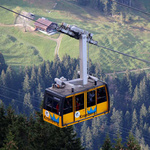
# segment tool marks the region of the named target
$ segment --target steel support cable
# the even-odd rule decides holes
[[[11,89],[3,86],[2,88],[0,84],[0,88],[7,91],[8,91],[18,96],[20,96],[24,98],[24,96],[16,90],[12,90],[11,92]],[[33,96],[30,96],[31,100],[41,103],[40,102],[37,98],[36,100]],[[24,94],[26,94],[25,92]],[[5,88],[6,89],[4,89],[4,88]]]
[[[36,22],[47,27],[49,27],[47,25],[35,20],[31,18],[16,12],[12,10],[0,5],[0,7],[6,10],[16,14],[23,17],[28,19],[34,22]]]
[[[129,8],[142,13],[150,16],[150,13],[144,11],[134,7],[126,5],[126,4],[121,3],[114,0],[109,0],[119,5]]]
[[[149,63],[150,65],[150,61],[148,61],[143,59],[137,58],[139,57],[132,56],[128,54],[123,53],[112,49],[110,48],[108,48],[104,46],[96,45],[99,47],[103,47],[101,48],[106,49],[113,52],[126,56],[131,58],[134,59],[147,63]]]
[[[112,133],[112,131],[104,131],[107,133],[113,136],[116,135],[118,135],[118,133]],[[120,135],[122,134],[119,134],[121,138],[122,139],[127,140],[128,138],[129,137],[125,138]],[[150,141],[150,140],[147,140],[147,138],[144,138],[144,142],[145,141],[149,143]],[[130,131],[133,135],[135,138],[136,136],[136,134]],[[143,139],[139,138],[139,142],[140,141]],[[129,132],[128,133],[129,135]]]
[[[131,132],[131,129],[126,128],[119,126],[120,127],[115,127],[117,128],[122,132],[127,133]],[[1,94],[0,95],[1,96],[8,99],[13,100],[19,103],[20,103],[24,104],[28,106],[30,105],[23,103],[25,102],[21,102],[17,100],[11,98],[7,96],[5,96]],[[144,138],[144,140],[150,142],[150,138],[147,136],[143,134],[142,135]],[[108,126],[113,125],[113,124],[107,122],[107,125]],[[41,109],[33,105],[32,104],[33,107],[38,109],[41,110]],[[133,135],[137,135],[136,134],[132,132]],[[106,123],[106,122],[100,122],[102,123]],[[112,133],[116,135],[118,134],[114,133]],[[109,131],[108,133],[110,133]],[[112,130],[112,132],[113,132],[113,131]]]
[[[119,127],[114,127],[120,129],[121,133],[122,132],[130,134],[128,133],[131,132],[135,137],[136,135],[136,133],[132,132],[131,131],[132,130],[127,128],[121,127],[119,124]],[[148,136],[144,134],[141,135],[144,137],[144,140],[150,142],[150,140],[149,136]],[[107,122],[108,123],[104,122],[100,122],[102,123],[106,123],[106,124],[108,127],[114,124]]]
[[[16,100],[4,95],[0,94],[0,96],[4,98],[9,99],[12,101],[13,100],[19,103],[21,103],[25,105],[30,106],[29,104],[25,104],[24,102],[19,102],[21,101]],[[31,109],[36,108],[40,110],[42,110],[40,108],[35,106],[31,104],[33,108]]]
[[[150,61],[149,61],[135,57],[136,56],[131,56],[127,54],[114,50],[103,46],[98,45],[96,46],[101,47],[108,50],[118,53],[125,56],[130,57],[134,59],[136,59],[142,61],[146,63],[150,63]],[[31,18],[23,15],[14,11],[0,5],[0,7],[6,10],[14,13],[26,18],[38,23],[43,25],[46,26],[48,25],[46,25]],[[114,0],[113,2],[115,2]],[[119,3],[118,1],[117,3]],[[111,0],[111,1],[112,1],[113,0]]]
[[[3,85],[0,85],[0,87],[2,87],[11,91],[14,92],[21,93],[18,95],[25,94],[27,93],[22,91],[18,92],[18,90],[13,89]],[[33,96],[35,97],[31,96],[32,97],[35,99],[36,97],[37,101],[39,97]],[[34,93],[35,95],[37,94],[35,93]]]

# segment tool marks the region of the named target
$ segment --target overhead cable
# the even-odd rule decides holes
[[[0,7],[6,10],[16,14],[23,17],[33,21],[34,22],[36,22],[47,27],[49,26],[47,25],[42,23],[31,18],[19,13],[7,8],[0,5]]]
[[[18,103],[21,103],[30,107],[30,105],[31,104],[25,104],[27,103],[16,100],[4,95],[0,94],[1,97],[6,98],[5,100],[8,99],[15,101]],[[32,104],[31,105],[33,108],[31,109],[35,108],[41,110],[40,108],[35,106]]]
[[[16,95],[20,95],[21,97],[25,97],[23,96],[27,93],[26,92],[22,92],[8,87],[1,85],[0,84],[0,88],[8,91]],[[33,101],[41,102],[39,100],[39,97],[35,96],[30,96]]]
[[[129,8],[142,13],[148,15],[150,15],[150,13],[144,11],[140,9],[130,6],[127,5],[114,0],[110,0],[113,2],[118,4],[119,5]]]
[[[101,47],[108,50],[115,52],[128,57],[139,60],[140,61],[147,63],[150,63],[150,61],[149,61],[142,59],[141,59],[137,57],[126,54],[112,49],[102,46],[95,44],[96,45],[99,47]],[[0,7],[6,10],[14,13],[29,19],[40,24],[47,26],[48,25],[46,25],[31,18],[16,12],[7,8],[0,5]],[[120,3],[113,0],[110,1],[115,2],[118,4],[120,4]],[[137,10],[136,7],[135,9]],[[127,6],[126,4],[125,6]]]
[[[110,48],[104,47],[106,46],[96,45],[99,47],[103,47],[101,48],[106,49],[113,52],[126,56],[131,58],[134,59],[147,63],[150,63],[150,61],[148,61],[143,59],[137,58],[139,57],[132,56],[128,54],[123,53],[119,51],[114,50]]]

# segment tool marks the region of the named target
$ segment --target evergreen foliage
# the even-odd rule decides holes
[[[49,124],[43,121],[43,117],[41,113],[37,112],[35,117],[34,119],[31,115],[29,119],[24,115],[15,115],[14,110],[10,107],[5,111],[3,104],[1,104],[0,109],[0,128],[1,132],[0,137],[0,149],[3,150],[12,150],[21,149],[28,150],[32,149],[37,150],[43,150],[47,149],[56,150],[82,150],[84,149],[81,144],[81,142],[73,128],[73,126],[62,129],[59,128]]]
[[[70,135],[65,137],[63,132],[70,133],[67,131],[72,130],[72,136],[76,135],[72,129],[61,130],[43,122],[42,115],[33,113],[38,110],[39,111],[43,99],[44,89],[52,85],[54,78],[63,76],[69,79],[75,78],[77,76],[77,72],[79,68],[79,60],[71,58],[70,56],[65,55],[61,61],[57,55],[54,62],[44,62],[39,66],[21,68],[17,73],[9,66],[0,72],[0,98],[6,106],[11,105],[15,110],[16,114],[20,114],[24,113],[28,116],[26,117],[22,115],[17,117],[11,109],[6,110],[1,105],[0,112],[0,133],[0,147],[6,146],[7,141],[12,141],[19,149],[24,143],[16,137],[22,136],[27,146],[27,149],[37,149],[37,147],[40,149],[48,147],[52,144],[52,145],[60,147],[61,146],[65,149],[70,148]],[[109,131],[110,133],[110,139],[118,138],[116,134],[120,133],[120,136],[116,143],[121,144],[127,141],[125,139],[128,135],[129,131],[131,131],[139,143],[140,147],[147,149],[150,145],[149,137],[150,131],[150,103],[149,99],[150,95],[150,78],[149,74],[144,72],[132,73],[132,74],[128,71],[120,78],[116,75],[110,77],[104,74],[103,69],[102,71],[99,64],[93,64],[90,60],[90,73],[102,80],[107,82],[109,88],[111,100],[111,110],[109,114],[76,125],[77,132],[80,136],[82,145],[88,149],[99,149],[103,144],[104,138]],[[53,141],[47,142],[42,139],[50,139],[52,138],[48,135],[55,136],[54,131],[58,134],[57,135],[61,134],[63,138],[61,143],[67,142],[69,145],[56,145]],[[42,144],[38,142],[42,140]],[[7,125],[9,121],[10,126]],[[22,124],[18,125],[20,121]],[[14,130],[20,130],[17,132]],[[11,136],[15,134],[15,137]]]

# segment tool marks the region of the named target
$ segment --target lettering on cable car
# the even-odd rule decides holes
[[[86,115],[81,115],[80,118],[84,118],[92,115],[90,114],[84,114]],[[93,112],[93,114],[94,114],[94,113]]]
[[[57,123],[58,126],[58,122],[56,122],[52,120],[44,115],[44,119],[50,122]]]

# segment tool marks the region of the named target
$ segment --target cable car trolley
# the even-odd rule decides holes
[[[59,78],[55,78],[55,84],[52,84],[52,87],[47,88],[45,91],[43,107],[43,120],[56,126],[61,128],[69,126],[81,122],[109,113],[110,109],[109,91],[106,83],[93,76],[87,74],[87,42],[91,44],[97,45],[97,41],[94,41],[92,38],[93,34],[83,30],[75,26],[71,26],[64,23],[59,27],[57,27],[57,31],[61,32],[70,36],[76,39],[79,39],[80,63],[80,72],[78,73],[80,78],[75,79],[67,81],[67,79],[63,77]]]

